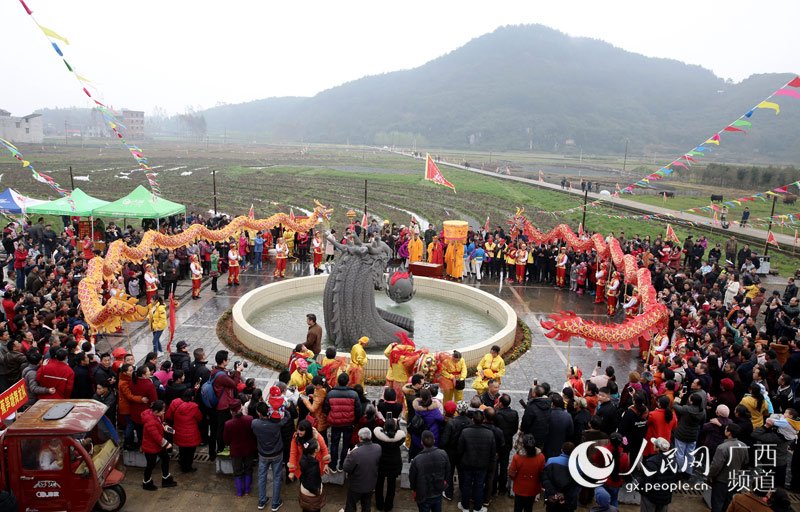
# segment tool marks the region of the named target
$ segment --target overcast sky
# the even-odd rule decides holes
[[[94,82],[103,101],[117,108],[145,110],[149,115],[157,105],[170,113],[183,112],[188,106],[207,108],[220,102],[235,103],[275,96],[307,96],[362,76],[416,67],[506,24],[541,23],[572,35],[602,39],[624,49],[650,56],[672,58],[709,68],[719,76],[739,81],[757,72],[800,72],[800,52],[796,52],[797,22],[800,17],[800,0],[753,2],[733,0],[727,2],[567,1],[482,2],[470,1],[329,1],[83,0],[27,0],[39,23],[69,39],[70,46],[61,45],[69,63],[81,74]],[[85,95],[17,0],[0,1],[0,46],[4,65],[0,74],[0,107],[22,116],[40,107],[90,106]]]

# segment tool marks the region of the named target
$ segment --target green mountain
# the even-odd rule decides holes
[[[204,110],[210,132],[259,134],[273,141],[299,141],[362,144],[391,144],[393,131],[394,142],[406,145],[416,136],[418,146],[504,150],[520,150],[601,153],[621,153],[628,138],[631,151],[640,154],[687,151],[734,120],[793,77],[788,74],[757,75],[737,84],[724,81],[705,68],[667,59],[651,58],[619,49],[603,41],[572,37],[540,25],[502,27],[415,69],[365,77],[322,92],[311,98],[273,98]],[[800,100],[783,96],[780,117],[770,110],[759,110],[753,117],[752,134],[725,134],[723,150],[756,160],[796,158],[800,153],[800,131],[796,130]],[[738,144],[724,144],[730,136],[741,136]]]

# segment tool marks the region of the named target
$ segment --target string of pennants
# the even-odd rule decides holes
[[[678,215],[688,213],[701,213],[705,212],[710,213],[722,212],[722,208],[717,204],[712,203],[706,206],[690,208],[683,210],[677,210],[667,213],[659,214],[657,213],[644,215],[616,216],[608,216],[612,218],[636,219],[663,218],[667,218],[671,219]],[[744,197],[722,203],[734,208],[746,205],[745,203],[753,202],[759,199],[765,201],[771,197],[789,193],[789,187],[794,186],[798,188],[800,193],[800,180],[787,185]],[[537,213],[557,216],[564,215],[584,210],[584,206],[582,205],[567,210],[547,212],[548,211],[537,211]],[[595,201],[584,205],[587,207],[597,208],[603,201]]]
[[[778,222],[780,226],[791,225],[800,225],[800,212],[795,213],[775,215],[771,217],[764,217],[746,220],[746,225],[752,227],[766,227],[771,219]],[[652,215],[627,215],[614,215],[596,212],[587,211],[588,214],[604,217],[611,219],[626,220],[664,220],[668,217]],[[715,225],[719,225],[720,221],[715,219],[707,221],[699,222],[675,218],[669,218],[670,221],[691,226],[699,226],[704,225],[708,226]],[[741,225],[741,221],[727,221],[731,224],[736,225]]]
[[[697,162],[699,158],[713,151],[712,145],[719,147],[722,141],[722,135],[728,132],[746,134],[752,127],[751,118],[757,109],[773,109],[777,116],[780,112],[780,105],[770,100],[777,96],[787,96],[800,99],[800,92],[796,89],[800,88],[800,77],[796,77],[768,96],[763,100],[743,114],[736,120],[717,132],[701,144],[690,150],[657,171],[623,189],[630,192],[635,187],[649,186],[650,181],[658,181],[674,172],[676,167],[682,167],[689,170],[692,164]]]
[[[10,151],[15,158],[20,161],[23,167],[28,169],[32,172],[34,179],[48,185],[63,197],[66,197],[71,208],[75,211],[75,205],[70,192],[62,187],[54,180],[49,176],[43,173],[38,172],[29,161],[25,160],[21,152],[10,142],[1,138],[0,139],[0,144]]]
[[[673,173],[676,167],[682,167],[688,170],[700,157],[714,151],[710,145],[720,146],[724,132],[740,132],[746,134],[752,127],[751,119],[756,110],[765,108],[774,110],[777,116],[780,112],[780,104],[770,101],[776,96],[787,96],[800,99],[800,92],[795,89],[800,89],[800,77],[796,77],[785,84],[727,126],[713,135],[704,142],[692,149],[655,172],[628,186],[623,189],[617,184],[613,196],[619,198],[622,190],[632,193],[633,188],[649,186],[649,182],[659,180]],[[738,203],[750,201],[772,193],[770,191],[738,199],[732,202],[726,202],[730,207],[742,206]],[[541,211],[536,212],[543,214],[562,215],[583,210],[583,204],[581,206],[566,210],[549,212]],[[674,215],[690,211],[697,212],[704,210],[714,209],[715,204],[672,212]],[[787,186],[796,185],[800,187],[799,181],[788,185],[774,189],[775,193],[786,192]],[[596,207],[608,201],[599,200],[587,204],[586,206]],[[541,170],[540,172],[539,181],[543,181]]]
[[[118,120],[116,111],[97,100],[89,91],[89,87],[96,91],[96,87],[86,78],[77,73],[72,65],[67,61],[63,51],[56,41],[69,45],[69,40],[50,29],[40,24],[33,15],[33,11],[28,7],[24,0],[18,0],[26,12],[41,31],[52,47],[61,59],[69,72],[76,78],[83,92],[95,105],[113,132],[122,143],[126,147],[137,162],[141,170],[145,173],[152,192],[154,201],[160,194],[160,189],[156,179],[157,174],[149,165],[147,159],[140,148],[127,142],[121,131],[127,129],[125,125]]]

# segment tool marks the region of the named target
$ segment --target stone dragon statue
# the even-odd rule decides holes
[[[541,320],[541,326],[548,331],[545,336],[567,342],[572,337],[583,338],[590,349],[596,342],[604,351],[610,346],[618,350],[621,348],[628,349],[650,339],[652,335],[666,329],[669,319],[669,312],[665,304],[657,302],[657,294],[651,282],[651,274],[647,268],[639,268],[633,256],[624,254],[617,239],[612,239],[609,245],[601,234],[594,234],[591,238],[584,240],[579,237],[565,224],[558,225],[547,233],[539,232],[524,215],[524,208],[518,210],[508,221],[511,226],[511,237],[515,238],[522,234],[526,235],[529,241],[537,244],[561,239],[578,252],[595,250],[599,260],[610,259],[623,277],[626,284],[637,286],[642,309],[640,314],[620,324],[612,323],[603,324],[583,319],[570,310],[549,315],[549,320]]]
[[[121,270],[124,261],[141,262],[150,256],[152,250],[156,248],[176,249],[189,244],[199,239],[204,239],[210,242],[219,242],[227,239],[244,229],[261,231],[268,230],[279,224],[298,232],[304,232],[313,228],[319,220],[329,221],[333,211],[315,200],[316,206],[313,213],[309,218],[297,221],[288,214],[278,213],[266,219],[253,219],[246,216],[239,216],[221,230],[211,230],[203,225],[195,224],[180,234],[168,236],[157,231],[146,231],[139,246],[129,247],[121,239],[112,243],[105,257],[96,257],[89,261],[86,276],[78,283],[78,294],[84,317],[94,332],[113,331],[124,320],[131,321],[142,320],[146,314],[147,309],[137,304],[137,300],[124,294],[110,298],[104,305],[102,301],[103,282],[114,280]]]
[[[413,334],[415,321],[404,316],[391,313],[376,307],[374,291],[385,289],[384,271],[393,254],[388,245],[381,241],[376,240],[369,244],[364,244],[355,236],[352,244],[342,245],[332,238],[328,238],[342,253],[326,283],[323,298],[323,307],[326,331],[329,339],[333,341],[337,348],[347,350],[363,336],[369,337],[371,346],[384,347],[396,341],[395,333],[402,332]]]

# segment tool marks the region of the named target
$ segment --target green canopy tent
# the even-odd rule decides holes
[[[93,211],[93,215],[99,217],[108,217],[128,219],[129,218],[152,218],[158,220],[165,217],[185,212],[186,206],[161,198],[157,198],[154,202],[152,193],[144,187],[140,185],[126,196],[113,202],[97,207]]]
[[[94,238],[94,224],[93,211],[97,208],[108,204],[108,202],[88,195],[79,188],[75,188],[71,193],[71,197],[74,203],[74,210],[70,205],[68,199],[65,197],[27,208],[28,215],[34,214],[47,215],[73,216],[84,217],[91,217],[91,226],[90,231]]]
[[[79,188],[75,188],[71,194],[75,207],[74,211],[71,207],[67,198],[63,197],[59,199],[28,207],[27,211],[29,214],[73,216],[88,217],[93,215],[93,211],[98,208],[108,204],[108,202],[88,195]]]

